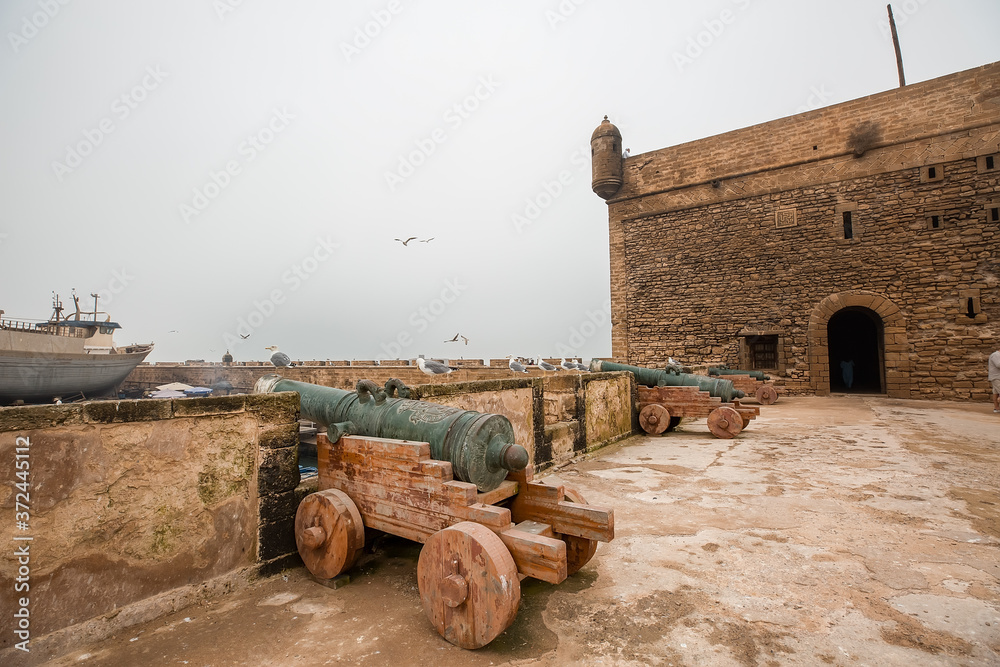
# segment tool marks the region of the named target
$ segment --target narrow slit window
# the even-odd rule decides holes
[[[988,217],[989,221],[994,222],[1000,222],[1000,206],[993,206],[988,209]]]
[[[970,318],[975,318],[977,314],[975,306],[975,302],[973,298],[969,297],[967,301],[966,315]]]
[[[985,157],[985,161],[986,169],[991,170],[995,169],[995,159],[993,155]]]
[[[936,167],[929,167],[928,170],[928,178],[933,179],[937,178],[937,172]]]
[[[930,224],[933,229],[939,229],[941,226],[940,215],[931,215],[930,218]]]
[[[843,211],[842,214],[843,227],[844,239],[853,239],[853,228],[852,211]]]

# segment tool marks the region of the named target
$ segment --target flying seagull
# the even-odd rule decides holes
[[[553,371],[558,370],[557,367],[545,361],[539,356],[537,359],[536,365],[540,368],[545,371]]]
[[[400,242],[405,246],[411,241],[417,238],[418,237],[412,236],[404,240],[397,238],[393,239]]]
[[[460,336],[464,342],[465,345],[468,345],[469,341],[469,339],[468,338],[464,336]]]
[[[509,362],[509,369],[515,372],[528,373],[528,372],[523,365],[514,360],[513,354],[508,356]]]
[[[242,339],[246,339],[250,337],[251,334],[249,333],[247,334],[240,334],[240,335]]]
[[[428,243],[433,240],[434,240],[435,237],[430,237],[430,238],[422,240],[419,241],[422,243]]]
[[[417,359],[417,364],[421,371],[428,375],[448,374],[458,369],[439,362],[431,360],[426,360],[422,357]]]
[[[272,351],[270,359],[271,363],[276,367],[294,366],[295,365],[287,354],[280,352],[277,346],[270,346],[263,348]]]
[[[456,333],[454,337],[451,339],[449,339],[442,342],[457,342],[460,335],[459,333]]]

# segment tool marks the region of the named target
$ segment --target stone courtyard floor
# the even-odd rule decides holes
[[[712,438],[703,419],[682,424],[677,431],[660,437],[634,437],[542,478],[578,488],[590,503],[614,508],[617,535],[577,574],[558,586],[525,579],[519,613],[512,626],[489,646],[472,652],[456,648],[437,635],[423,615],[415,576],[419,545],[394,537],[382,538],[351,572],[351,583],[336,590],[317,585],[301,568],[254,583],[240,591],[127,630],[50,661],[54,665],[710,665],[714,666],[793,665],[1000,665],[1000,419],[988,404],[897,400],[876,396],[783,397],[734,440]]]

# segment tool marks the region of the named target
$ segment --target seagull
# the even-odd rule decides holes
[[[589,366],[585,365],[581,363],[577,362],[578,363],[575,363],[576,368],[582,371],[588,371],[590,370]]]
[[[421,371],[428,375],[448,374],[458,369],[439,362],[431,360],[426,360],[421,357],[416,360],[417,364]]]
[[[442,342],[448,343],[446,342],[457,342],[461,334],[457,333],[456,333],[454,337],[451,339],[449,339]]]
[[[515,372],[528,373],[528,372],[523,365],[514,360],[513,354],[508,356],[509,362],[509,369]]]
[[[553,371],[558,370],[557,367],[545,361],[539,356],[536,361],[536,365],[540,368],[545,371]]]
[[[412,236],[404,240],[397,238],[393,239],[400,242],[405,246],[411,241],[417,238],[418,237]]]
[[[428,243],[433,240],[434,240],[435,237],[430,237],[430,238],[422,240],[419,241],[422,243]]]
[[[627,158],[630,157],[630,149],[628,148],[626,148],[623,153],[623,158]]]
[[[560,367],[566,370],[578,370],[577,365],[572,361],[566,361],[563,357],[560,360]]]
[[[170,330],[166,333],[179,333],[179,331],[177,330]]]
[[[270,358],[271,363],[276,367],[294,366],[295,364],[291,362],[290,357],[286,354],[279,351],[277,346],[270,346],[263,349],[272,350],[272,354]]]
[[[463,336],[461,336],[462,340],[463,340],[465,345],[468,345],[469,341],[469,340],[467,337]]]
[[[244,339],[244,340],[249,338],[251,334],[249,333],[247,334],[240,334],[241,338]]]

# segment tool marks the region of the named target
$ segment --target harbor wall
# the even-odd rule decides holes
[[[297,561],[293,530],[298,473],[298,397],[297,393],[199,398],[96,401],[74,404],[0,408],[0,507],[11,520],[0,523],[0,539],[7,547],[0,558],[0,588],[23,595],[32,646],[45,635],[50,646],[60,643],[60,636],[98,636],[188,605],[208,589],[237,586],[251,575],[276,571]],[[18,641],[15,630],[26,625],[10,613],[0,614],[0,656]]]

